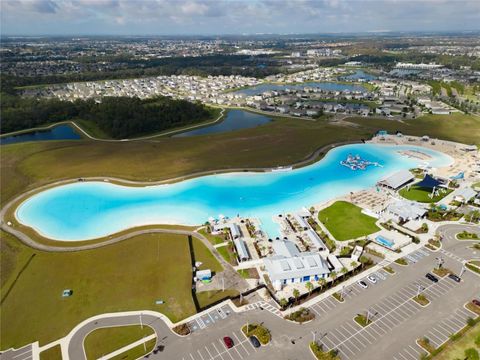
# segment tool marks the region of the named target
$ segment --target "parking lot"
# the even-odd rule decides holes
[[[210,360],[214,359],[229,360],[240,360],[248,357],[258,351],[243,334],[240,330],[236,331],[233,331],[227,334],[233,341],[234,346],[232,348],[228,349],[221,338],[218,339],[188,354],[183,356],[182,360]]]
[[[427,279],[422,277],[413,282],[375,304],[366,309],[359,309],[359,313],[365,315],[368,309],[370,319],[374,322],[366,327],[361,327],[352,319],[338,326],[334,329],[322,332],[322,328],[317,331],[318,335],[317,339],[323,344],[326,349],[338,349],[343,359],[355,359],[365,349],[381,339],[392,330],[407,320],[412,318],[424,308],[412,299],[417,293],[422,293],[432,302],[439,297],[453,290],[459,284],[449,278],[440,279],[438,283],[433,283]],[[405,350],[413,353],[418,358],[422,350],[414,348]],[[460,326],[460,321],[456,320],[457,326]],[[435,340],[440,342],[440,337]],[[445,336],[450,336],[451,332]]]
[[[215,323],[226,319],[233,312],[229,305],[225,305],[220,308],[211,310],[211,311],[187,323],[189,327],[192,332],[198,331],[206,328],[211,325],[215,324]]]
[[[3,360],[28,360],[33,359],[32,350],[32,345],[30,344],[26,346],[25,346],[14,351],[10,350],[4,352],[0,355],[0,359]]]
[[[315,313],[317,318],[320,318],[326,315],[333,309],[343,303],[332,297],[328,297],[311,306],[310,309]],[[367,288],[363,288],[357,283],[352,284],[339,291],[345,302],[357,296],[364,291],[368,291],[368,286],[374,286],[366,277],[361,280],[367,284]],[[415,263],[432,253],[426,249],[420,249],[410,254],[406,261],[410,264]],[[377,283],[387,280],[393,275],[382,269],[372,274]]]
[[[436,323],[425,335],[425,336],[435,348],[437,348],[450,338],[451,335],[456,333],[465,326],[468,318],[475,317],[475,314],[463,307],[462,308],[456,309],[453,314]],[[415,343],[406,347],[400,352],[393,356],[393,360],[418,360],[420,355],[426,352],[416,343]]]

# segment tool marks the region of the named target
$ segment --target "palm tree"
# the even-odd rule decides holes
[[[321,289],[323,289],[324,285],[326,284],[326,280],[323,278],[319,278],[317,282]]]
[[[350,264],[353,269],[357,267],[358,265],[359,264],[355,261],[352,261]]]
[[[305,286],[309,293],[310,296],[312,289],[313,291],[313,284],[309,281],[305,283]]]
[[[283,308],[285,308],[287,306],[288,302],[285,298],[281,298],[279,301],[279,305]]]
[[[331,271],[330,275],[331,279],[332,277],[333,283],[334,284],[337,277],[337,275],[336,271]]]
[[[342,267],[341,272],[343,277],[344,275],[345,277],[345,275],[348,271],[348,269],[346,267]]]
[[[295,302],[297,302],[297,300],[300,294],[299,290],[295,288],[293,291],[293,297],[295,298]]]

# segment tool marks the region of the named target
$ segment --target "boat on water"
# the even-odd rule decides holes
[[[373,162],[363,159],[357,154],[358,155],[353,155],[349,154],[345,160],[340,161],[340,164],[352,170],[364,170],[369,166],[377,166],[381,167],[382,165],[377,162]]]

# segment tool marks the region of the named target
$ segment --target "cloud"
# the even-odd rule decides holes
[[[355,32],[382,29],[393,31],[478,30],[480,22],[480,0],[428,0],[424,1],[408,0],[213,0],[2,0],[1,20],[3,33],[10,34],[94,34],[203,34],[238,33],[282,33]]]

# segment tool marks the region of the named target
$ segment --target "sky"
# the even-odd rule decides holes
[[[399,31],[464,31],[480,29],[480,0],[313,0],[96,0],[0,0],[1,31],[3,35],[211,35],[234,34],[266,34],[341,33]]]

